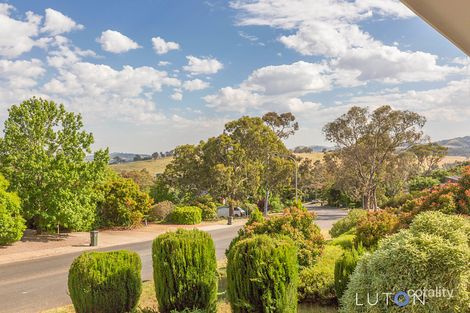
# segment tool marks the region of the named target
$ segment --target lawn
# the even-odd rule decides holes
[[[231,313],[230,306],[227,299],[225,291],[227,286],[226,279],[226,261],[218,261],[219,278],[220,276],[219,286],[218,313]],[[143,289],[139,303],[139,308],[153,308],[157,313],[157,304],[153,281],[147,281],[143,283]],[[333,307],[323,307],[315,305],[305,304],[300,304],[298,312],[301,313],[335,313],[338,311]],[[75,313],[72,305],[45,311],[41,313]]]

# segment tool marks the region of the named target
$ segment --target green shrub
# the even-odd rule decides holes
[[[101,252],[85,252],[74,260],[70,268],[68,278],[68,288],[76,313],[124,313],[133,310],[137,304],[142,290],[141,273],[141,260],[136,252],[123,251]]]
[[[428,189],[440,184],[440,182],[438,179],[431,177],[422,176],[418,176],[410,180],[408,184],[410,192],[414,192],[421,191],[425,189]]]
[[[140,191],[139,187],[133,180],[122,177],[114,173],[108,173],[107,181],[101,186],[103,198],[98,204],[97,208],[98,222],[101,227],[127,227],[129,228],[139,226],[144,216],[149,212],[152,202],[148,194]]]
[[[397,231],[400,221],[397,215],[391,212],[384,210],[379,210],[375,211],[370,211],[358,221],[356,229],[356,236],[355,241],[356,245],[360,243],[366,248],[374,247],[378,244],[379,240],[383,238],[388,235],[395,233]]]
[[[350,276],[354,271],[359,260],[363,253],[362,246],[358,246],[360,247],[356,250],[353,246],[351,250],[345,250],[341,258],[336,261],[334,271],[334,285],[337,298],[340,299],[343,295],[348,286]]]
[[[305,302],[314,302],[324,304],[329,304],[336,301],[335,288],[335,262],[343,255],[343,250],[341,247],[332,245],[326,245],[321,256],[318,259],[317,263],[310,267],[303,269],[300,273],[299,296],[299,300]]]
[[[160,312],[167,313],[173,310],[181,311],[187,309],[198,309],[203,310],[207,313],[216,312],[217,290],[217,267],[214,243],[211,237],[208,233],[198,230],[184,230],[180,229],[175,232],[169,232],[159,236],[154,240],[152,252],[154,273],[155,288]]]
[[[367,211],[363,209],[353,209],[349,211],[347,216],[334,223],[332,228],[331,228],[329,232],[332,238],[337,237],[349,231],[356,226],[357,222],[363,217],[367,214]]]
[[[193,202],[192,200],[192,205],[195,206],[199,207],[202,211],[202,220],[207,221],[215,220],[218,218],[217,213],[217,209],[218,205],[217,204],[210,195],[206,195],[196,198]]]
[[[153,205],[150,211],[150,218],[153,220],[165,220],[169,214],[171,214],[175,208],[175,205],[170,201],[166,200]]]
[[[314,222],[315,214],[304,209],[300,209],[296,207],[292,207],[285,210],[283,215],[270,217],[265,219],[259,214],[255,217],[251,217],[249,222],[240,230],[238,236],[232,241],[228,250],[229,251],[237,241],[244,239],[257,234],[279,235],[283,235],[292,239],[298,248],[298,259],[300,267],[307,267],[313,264],[318,255],[320,255],[324,245],[324,239],[319,228]]]
[[[26,227],[25,222],[20,213],[20,199],[15,193],[7,192],[9,185],[8,181],[0,174],[0,246],[10,244],[21,239],[21,238]]]
[[[261,312],[284,313],[293,313],[297,311],[298,266],[296,248],[292,240],[286,237],[276,237],[265,235],[257,235],[238,241],[229,252],[228,257],[227,271],[228,295],[232,310],[235,313]]]
[[[242,208],[247,212],[247,215],[251,215],[253,211],[258,210],[259,210],[258,205],[256,204],[246,202],[242,204]]]
[[[347,289],[342,299],[342,312],[413,312],[417,313],[440,312],[468,312],[470,300],[469,278],[470,270],[469,228],[470,222],[464,218],[456,216],[451,216],[438,212],[426,212],[416,216],[409,228],[381,241],[378,249],[373,253],[364,255],[359,261],[355,271],[351,276]],[[427,297],[424,306],[418,299],[413,306],[413,297],[405,310],[391,303],[387,307],[384,298],[379,298],[381,302],[376,306],[356,306],[356,300],[366,304],[365,298],[368,292],[372,294],[379,293],[425,289],[444,288],[454,293],[452,297]]]
[[[202,211],[200,208],[192,206],[186,206],[182,207],[176,207],[173,211],[167,218],[167,222],[180,225],[192,225],[201,223],[202,219]]]
[[[334,245],[339,246],[346,250],[347,249],[353,249],[355,246],[355,238],[356,238],[355,234],[350,234],[347,233],[343,234],[338,237],[332,239],[330,243],[332,245]]]

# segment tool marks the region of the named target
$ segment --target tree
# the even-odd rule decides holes
[[[448,148],[435,143],[428,143],[426,144],[417,144],[411,147],[410,150],[413,154],[414,153],[417,159],[419,168],[424,175],[427,175],[438,167],[439,163],[447,154]]]
[[[275,112],[267,112],[262,118],[266,125],[270,127],[276,134],[280,139],[286,139],[295,133],[299,128],[298,122],[295,121],[295,117],[291,112],[283,113],[279,114]]]
[[[129,178],[133,180],[139,187],[141,190],[147,193],[150,192],[150,188],[154,185],[155,181],[154,177],[149,173],[147,169],[142,169],[141,171],[137,170],[125,171],[121,172],[121,176],[125,178]]]
[[[21,238],[26,227],[25,228],[24,220],[21,216],[20,212],[21,208],[20,203],[20,198],[14,193],[7,191],[9,186],[9,182],[0,174],[0,246],[12,243],[20,239]]]
[[[45,100],[38,98],[31,98],[18,105],[13,105],[9,110],[9,116],[5,123],[4,138],[0,144],[0,158],[1,170],[5,176],[11,183],[11,189],[17,191],[23,202],[23,215],[30,226],[35,227],[40,231],[55,229],[59,227],[76,230],[86,230],[91,228],[95,218],[95,208],[98,195],[95,191],[95,186],[104,178],[104,171],[108,162],[108,151],[99,151],[95,153],[93,161],[85,161],[86,154],[91,153],[90,148],[93,142],[93,135],[82,130],[83,124],[81,115],[67,112],[62,104],[58,105],[52,101]]]
[[[424,117],[416,113],[408,111],[392,110],[391,106],[383,106],[370,113],[367,108],[353,107],[345,114],[325,126],[323,130],[327,140],[336,144],[337,149],[332,153],[336,159],[336,165],[340,169],[341,179],[345,178],[351,180],[346,184],[351,186],[360,193],[364,209],[377,209],[377,190],[383,185],[385,168],[403,152],[420,141],[423,136],[422,129],[426,121]]]

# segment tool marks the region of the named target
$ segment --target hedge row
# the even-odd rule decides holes
[[[191,225],[198,224],[202,222],[202,211],[199,207],[191,206],[185,206],[181,207],[177,207],[169,214],[167,218],[167,222],[180,225]]]

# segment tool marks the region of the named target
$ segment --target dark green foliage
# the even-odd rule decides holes
[[[137,253],[123,250],[122,251],[102,252],[85,252],[74,260],[69,271],[68,282],[68,288],[76,313],[125,313],[134,309],[138,302],[142,289],[141,274],[141,260]]]
[[[156,204],[151,207],[150,214],[149,214],[151,219],[154,220],[165,220],[168,216],[168,215],[172,213],[175,208],[175,205],[170,201],[166,200]]]
[[[300,273],[300,282],[298,290],[299,294],[299,300],[302,302],[311,302],[323,304],[330,304],[336,301],[334,276],[335,272],[335,262],[343,255],[343,250],[341,247],[332,245],[326,245],[321,255],[313,266],[303,269]]]
[[[202,219],[202,211],[199,207],[191,206],[186,206],[180,207],[175,208],[172,213],[167,216],[167,222],[180,225],[192,225],[201,223]]]
[[[228,295],[233,313],[293,313],[297,311],[298,266],[296,248],[291,239],[284,237],[261,235],[256,235],[238,242],[233,246],[228,255],[227,273]]]
[[[26,227],[24,221],[20,213],[20,199],[15,193],[7,192],[9,186],[9,182],[0,174],[0,246],[10,244],[21,239],[21,238]]]
[[[125,178],[109,170],[106,181],[101,187],[103,196],[102,200],[98,203],[97,212],[99,225],[105,227],[134,227],[140,225],[144,216],[149,212],[152,202],[148,194],[140,191],[139,186],[131,179]]]
[[[192,203],[192,205],[198,207],[202,210],[202,220],[207,221],[215,220],[218,218],[217,215],[217,204],[210,195],[207,195],[196,198]]]
[[[362,245],[356,250],[353,246],[351,250],[345,250],[342,257],[336,261],[334,271],[334,284],[337,298],[340,299],[344,293],[347,288],[347,284],[349,283],[349,276],[353,273],[360,258],[363,253]]]
[[[341,219],[335,223],[329,232],[332,237],[337,237],[351,230],[352,228],[356,227],[358,221],[367,214],[367,211],[363,209],[353,209],[349,211],[347,216]]]
[[[174,310],[178,311],[182,311],[186,309],[198,309],[203,310],[207,313],[216,312],[217,290],[217,266],[214,243],[211,237],[208,233],[198,230],[186,230],[180,229],[175,232],[169,232],[161,235],[154,240],[152,252],[156,295],[158,302],[160,312],[167,313]]]
[[[425,189],[431,188],[435,186],[440,184],[439,180],[435,178],[423,176],[418,176],[409,181],[409,188],[410,192],[417,192],[421,191]]]

